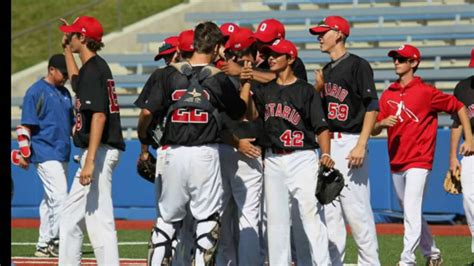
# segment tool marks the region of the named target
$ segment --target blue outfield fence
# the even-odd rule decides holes
[[[114,212],[116,219],[139,220],[148,220],[155,219],[156,214],[154,185],[140,178],[136,172],[136,161],[140,150],[140,146],[137,140],[126,141],[127,149],[122,154],[118,165],[113,176],[113,188],[112,193],[114,205]],[[439,129],[435,157],[434,166],[429,179],[423,206],[424,215],[427,220],[433,222],[445,222],[452,223],[457,215],[463,215],[462,196],[456,196],[446,193],[442,186],[445,174],[449,166],[449,149],[450,131],[445,129]],[[371,202],[377,223],[390,222],[403,217],[400,207],[392,186],[388,162],[387,144],[385,138],[369,139]],[[30,166],[29,170],[24,170],[12,165],[12,171],[15,188],[12,206],[12,218],[39,218],[39,204],[43,196],[43,188],[34,166]],[[78,166],[79,165],[71,160],[69,164],[68,179],[69,189]],[[71,156],[78,154],[79,150],[74,147]],[[12,150],[18,147],[15,139],[12,143]]]

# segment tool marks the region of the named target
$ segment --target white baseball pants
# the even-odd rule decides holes
[[[404,213],[404,238],[403,242],[404,246],[400,259],[400,265],[416,265],[416,259],[415,250],[419,246],[424,257],[435,259],[440,257],[440,251],[437,247],[426,222],[422,216],[422,209],[423,197],[427,182],[427,178],[430,171],[426,169],[412,168],[402,172],[393,173],[392,177],[394,188]]]
[[[171,146],[160,152],[165,154],[161,180],[162,185],[161,194],[158,202],[160,215],[166,223],[171,223],[183,220],[187,212],[186,205],[189,201],[189,208],[194,218],[198,220],[202,220],[207,218],[216,212],[221,212],[222,208],[222,195],[223,191],[220,166],[219,162],[218,143],[198,146]]]
[[[120,155],[120,151],[108,145],[101,144],[97,151],[92,183],[86,186],[81,185],[79,181],[79,176],[86,159],[87,149],[81,149],[81,163],[75,177],[64,207],[64,212],[60,224],[59,265],[80,265],[81,257],[81,252],[84,230],[87,229],[88,235],[94,250],[98,265],[119,265],[119,257],[117,239],[113,210],[112,195],[112,173],[119,160]]]
[[[345,221],[349,224],[354,239],[358,248],[358,265],[368,265],[373,266],[380,265],[378,254],[378,245],[373,214],[370,201],[370,193],[368,151],[363,164],[360,168],[349,168],[347,157],[352,149],[355,147],[359,138],[359,134],[340,133],[334,132],[334,136],[331,140],[331,156],[335,162],[335,166],[344,176],[346,185],[341,192],[341,196],[330,204],[324,206],[325,217],[328,230],[329,245],[329,249],[332,265],[342,266],[345,256],[346,236]]]
[[[182,224],[178,234],[177,235],[177,239],[176,254],[173,260],[173,265],[180,266],[190,265],[192,263],[192,259],[191,252],[194,246],[194,238],[193,238],[195,222],[191,213],[189,210],[189,203],[186,207],[188,212],[182,222]],[[158,207],[158,203],[161,193],[162,179],[161,181],[163,169],[166,159],[166,149],[163,149],[163,145],[157,148],[157,159],[155,179],[155,196],[157,212],[157,216],[159,217],[160,212]],[[158,227],[158,218],[154,226]]]
[[[290,229],[290,205],[291,199],[295,199],[298,206],[301,220],[306,237],[309,241],[309,247],[313,265],[330,265],[328,249],[327,230],[324,221],[324,215],[321,206],[315,196],[315,192],[317,181],[318,159],[317,152],[313,150],[296,151],[292,153],[283,155],[273,154],[269,149],[265,155],[264,184],[264,191],[266,203],[267,221],[268,247],[269,263],[273,266],[283,265],[287,266],[291,264]]]
[[[260,204],[262,192],[263,168],[261,158],[255,159],[249,158],[236,150],[232,146],[225,144],[220,144],[219,150],[224,192],[223,196],[224,210],[222,217],[221,237],[218,249],[217,258],[217,265],[262,265],[263,261],[261,255],[259,240],[259,230]],[[237,234],[238,241],[234,241],[234,235]],[[233,227],[236,223],[236,217],[238,221],[237,226]],[[231,200],[235,208],[232,209]],[[235,243],[238,242],[238,249]]]
[[[40,218],[39,239],[36,247],[38,248],[47,246],[49,241],[56,238],[59,238],[59,230],[60,218],[62,213],[62,209],[67,196],[67,163],[53,160],[51,161],[47,161],[35,164],[37,172],[43,184],[44,191],[44,195],[39,208]]]
[[[474,253],[474,156],[470,156],[461,158],[461,181],[463,196],[463,203],[465,214],[472,238],[471,245],[471,252]]]

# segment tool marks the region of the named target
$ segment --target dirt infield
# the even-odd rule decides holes
[[[39,266],[58,265],[58,258],[41,258],[19,257],[12,257],[12,261],[15,266],[23,266],[30,265]],[[120,266],[146,266],[146,260],[144,259],[120,259]],[[81,265],[97,265],[96,259],[82,259]]]
[[[429,225],[430,228],[433,235],[446,236],[470,236],[469,228],[465,225]],[[150,230],[154,224],[153,220],[140,221],[120,220],[116,220],[116,230]],[[403,224],[376,224],[376,228],[377,234],[386,235],[403,235]],[[39,228],[39,219],[13,219],[11,223],[11,228]],[[349,227],[348,229],[349,233],[350,231]]]

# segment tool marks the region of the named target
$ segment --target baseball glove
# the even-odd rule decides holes
[[[334,200],[339,196],[344,186],[344,178],[340,171],[335,168],[330,169],[321,165],[318,172],[318,178],[316,192],[315,194],[319,202],[324,205],[330,203]]]
[[[452,194],[461,194],[462,192],[461,181],[461,177],[459,169],[456,169],[456,170],[453,175],[449,169],[444,180],[444,190],[449,193]]]
[[[152,183],[154,183],[155,179],[156,163],[156,159],[150,152],[147,160],[142,160],[139,156],[137,163],[137,171],[140,176],[146,180]]]

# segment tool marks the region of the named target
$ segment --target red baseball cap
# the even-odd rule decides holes
[[[237,32],[231,35],[225,46],[225,49],[229,49],[233,51],[239,51],[245,49],[249,47],[255,42],[255,38],[253,37],[253,33],[250,29],[246,28],[239,28],[241,29]]]
[[[469,65],[469,67],[474,67],[474,47],[471,51],[471,57]]]
[[[93,17],[85,16],[77,17],[71,25],[63,25],[58,28],[63,32],[68,33],[78,32],[83,34],[88,37],[100,42],[103,34],[103,28],[99,21]]]
[[[283,24],[279,21],[275,19],[271,18],[273,19],[267,19],[262,21],[259,25],[255,33],[254,34],[254,38],[262,42],[267,43],[268,43],[276,39],[284,38],[285,36],[285,28]]]
[[[421,59],[421,55],[419,50],[414,46],[408,44],[404,44],[397,49],[398,50],[393,50],[389,51],[388,56],[390,57],[394,57],[398,55],[405,58],[414,59],[420,61]]]
[[[237,24],[233,23],[225,23],[221,25],[220,28],[221,31],[224,36],[228,37],[237,32],[238,32],[240,27]]]
[[[317,35],[321,33],[324,33],[330,30],[336,30],[342,32],[344,35],[349,36],[350,32],[350,25],[348,21],[342,17],[338,16],[329,16],[325,18],[318,24],[318,25],[309,29],[310,33],[314,35]]]
[[[267,52],[264,50],[270,50],[279,54],[287,54],[291,56],[292,58],[296,58],[298,53],[296,47],[291,41],[283,39],[276,39],[271,45],[267,45],[262,48],[262,52]]]
[[[179,42],[178,47],[181,51],[189,52],[193,52],[194,50],[193,41],[194,43],[194,30],[185,30],[180,33],[178,39]]]
[[[177,47],[179,43],[178,36],[172,36],[167,38],[160,44],[160,45],[158,49],[158,53],[155,57],[154,60],[157,61],[159,60],[165,55],[171,54],[175,52]]]

